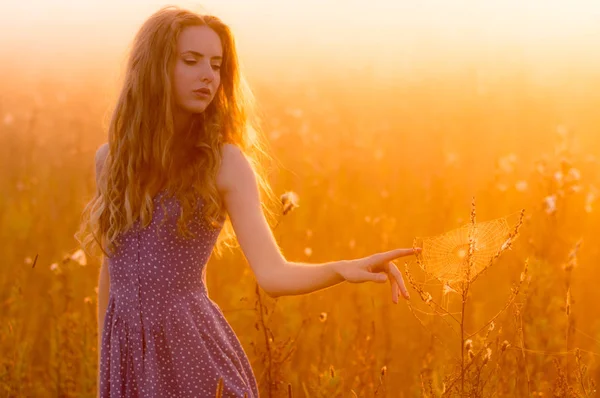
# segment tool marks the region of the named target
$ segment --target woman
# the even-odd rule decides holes
[[[240,343],[219,308],[208,296],[205,281],[205,266],[212,252],[234,235],[222,229],[228,216],[238,241],[260,287],[270,296],[297,295],[316,291],[343,282],[384,282],[390,277],[393,301],[397,302],[399,293],[409,298],[400,273],[390,260],[413,253],[413,249],[397,249],[363,258],[316,264],[289,262],[280,252],[262,210],[260,191],[270,192],[260,169],[259,155],[264,153],[252,117],[249,92],[242,87],[234,40],[228,27],[215,16],[204,16],[169,6],[157,12],[144,23],[134,40],[123,85],[109,126],[108,141],[96,153],[97,193],[84,211],[84,221],[78,237],[85,248],[100,247],[105,255],[100,274],[98,307],[99,357],[98,391],[99,397],[214,397],[219,378],[223,379],[223,396],[258,397],[258,388],[253,371]]]

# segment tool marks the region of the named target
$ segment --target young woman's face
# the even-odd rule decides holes
[[[178,38],[176,58],[173,73],[173,84],[175,104],[178,109],[188,113],[200,113],[204,111],[213,99],[220,84],[220,70],[223,56],[221,40],[217,33],[207,26],[191,26],[183,29]]]

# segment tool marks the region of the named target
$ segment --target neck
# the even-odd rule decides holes
[[[183,110],[177,107],[174,111],[173,121],[174,123],[174,131],[176,135],[180,135],[186,132],[189,127],[192,120],[192,114]]]

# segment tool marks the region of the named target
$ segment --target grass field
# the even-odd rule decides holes
[[[354,258],[397,247],[412,247],[414,238],[438,235],[469,222],[473,196],[479,222],[526,210],[518,239],[461,297],[425,275],[412,257],[406,264],[417,288],[410,286],[411,301],[392,304],[389,285],[346,283],[308,295],[273,299],[257,294],[255,280],[239,250],[211,260],[208,266],[209,295],[220,305],[249,355],[264,397],[357,397],[470,396],[595,396],[600,379],[600,291],[596,285],[600,277],[600,112],[600,76],[569,74],[541,77],[527,68],[510,67],[480,73],[475,69],[384,80],[368,70],[303,76],[262,76],[250,78],[263,113],[264,128],[277,163],[270,177],[276,193],[297,192],[300,206],[285,216],[274,232],[288,260],[314,262]],[[9,69],[1,77],[0,116],[0,322],[0,397],[95,397],[97,361],[96,308],[98,259],[68,258],[79,249],[74,238],[82,208],[94,191],[94,151],[106,140],[104,126],[114,84],[106,75],[29,74]]]

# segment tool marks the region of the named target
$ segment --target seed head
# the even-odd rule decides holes
[[[488,363],[491,358],[492,352],[491,348],[488,347],[486,350],[486,353],[483,358],[483,363],[484,365]]]
[[[556,210],[556,202],[557,198],[556,195],[551,195],[544,198],[544,202],[546,206],[545,210],[547,214],[553,214]]]
[[[319,317],[319,319],[322,323],[326,322],[327,318],[327,314],[326,312],[322,312]]]
[[[292,210],[297,207],[299,207],[298,203],[299,201],[298,195],[294,192],[292,191],[288,191],[281,196],[281,200],[283,211],[283,215],[285,215]]]
[[[76,262],[82,266],[88,265],[87,264],[87,259],[85,253],[82,249],[79,249],[70,256],[70,259],[75,262]]]
[[[455,289],[454,289],[446,282],[443,287],[443,294],[445,295],[451,292],[457,293]]]
[[[472,341],[473,340],[469,339],[465,341],[465,349],[468,351],[470,351],[472,347]]]

